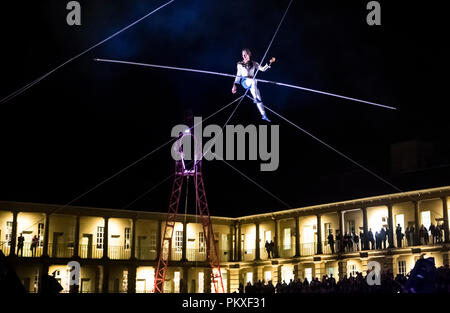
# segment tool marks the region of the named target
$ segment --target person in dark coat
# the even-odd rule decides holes
[[[371,249],[374,250],[375,248],[375,241],[373,233],[371,229],[371,227],[368,232],[368,236],[367,236],[369,241],[371,245]]]
[[[342,237],[340,230],[336,230],[336,234],[337,250],[339,252],[343,252]]]
[[[265,247],[268,257],[268,259],[272,258],[270,256],[270,245],[268,241],[266,240]]]
[[[328,242],[328,245],[330,245],[331,251],[332,255],[333,254],[335,253],[334,246],[334,237],[331,230],[330,229],[329,234],[327,238]]]
[[[378,231],[377,230],[375,234],[376,243],[376,247],[377,251],[379,249],[381,249],[381,239],[380,235]]]
[[[20,256],[23,256],[23,250],[24,242],[25,238],[23,236],[21,232],[19,238],[18,236],[17,252],[17,256],[19,256],[19,250],[20,252]]]
[[[410,227],[408,226],[405,231],[405,235],[407,240],[407,245],[408,247],[411,246],[411,234]]]
[[[382,245],[382,249],[386,249],[387,233],[384,227],[382,227],[380,231],[380,236]]]
[[[356,251],[359,251],[359,237],[354,231],[353,234],[353,241],[356,246]]]
[[[402,242],[403,236],[402,229],[400,225],[401,224],[398,224],[396,230],[397,246],[397,248],[401,248],[402,246]]]
[[[429,228],[430,234],[431,232],[432,239],[432,243],[435,244],[436,238],[436,226],[435,228],[434,224],[431,224]]]

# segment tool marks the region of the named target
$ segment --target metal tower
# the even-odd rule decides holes
[[[203,229],[205,240],[207,255],[212,271],[211,277],[214,287],[216,293],[224,292],[224,289],[215,240],[204,185],[201,167],[201,158],[202,160],[201,148],[197,147],[198,141],[188,128],[184,132],[179,134],[179,138],[174,146],[179,153],[180,159],[175,162],[175,176],[172,188],[165,228],[161,242],[161,247],[155,274],[154,289],[155,293],[164,293],[164,283],[169,261],[171,258],[172,244],[175,222],[178,210],[184,179],[188,180],[192,175],[194,182],[196,199],[196,203]],[[183,143],[188,143],[183,138],[190,140],[192,136],[194,143],[194,155],[193,166],[190,170],[186,168],[185,157],[183,150]]]

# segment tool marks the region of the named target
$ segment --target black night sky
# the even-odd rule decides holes
[[[183,121],[184,110],[191,109],[196,116],[208,116],[236,98],[231,92],[232,78],[94,62],[92,58],[107,58],[201,69],[234,74],[242,47],[250,47],[257,62],[261,59],[289,0],[233,0],[225,1],[177,0],[128,30],[62,68],[28,90],[0,107],[1,124],[0,200],[65,204],[170,139],[170,129]],[[433,142],[438,165],[446,164],[450,154],[447,137],[450,129],[446,112],[448,83],[445,59],[449,56],[446,8],[439,2],[381,1],[382,26],[367,26],[367,1],[295,0],[268,54],[278,59],[271,69],[257,77],[336,93],[398,107],[396,112],[363,104],[266,84],[259,85],[264,103],[270,107],[404,190],[433,187],[449,184],[449,178],[429,175],[414,182],[390,176],[390,144],[405,140],[417,139]],[[66,25],[66,1],[3,1],[0,16],[2,42],[0,64],[2,80],[0,98],[6,96],[166,2],[162,0],[82,0],[82,26]],[[325,203],[395,192],[396,191],[270,113],[271,122],[280,126],[280,165],[276,172],[259,172],[260,161],[231,161],[233,165],[293,207]],[[284,205],[261,190],[221,161],[205,162],[203,170],[211,214],[230,217],[287,209]],[[169,145],[73,204],[122,209],[144,192],[171,174],[174,168]],[[168,181],[132,205],[128,209],[166,212],[172,183]],[[256,106],[247,98],[240,105],[229,124],[262,124]],[[229,107],[206,123],[223,125],[233,110]]]

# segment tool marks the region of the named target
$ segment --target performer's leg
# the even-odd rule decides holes
[[[256,83],[253,79],[249,79],[247,83],[250,84],[250,91],[256,104],[259,111],[263,119],[270,122],[265,113],[264,107],[262,102],[261,99],[259,90]]]

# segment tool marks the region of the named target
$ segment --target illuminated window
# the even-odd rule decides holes
[[[204,291],[204,272],[199,272],[198,275],[198,293],[203,293]]]
[[[331,230],[332,232],[331,223],[324,223],[324,231],[325,237],[326,239],[329,234]]]
[[[348,269],[349,277],[351,274],[354,278],[357,274],[357,269],[356,264],[350,264],[348,265]]]
[[[255,246],[255,238],[254,234],[250,233],[248,234],[246,234],[245,247],[246,250],[251,251]]]
[[[175,293],[179,293],[180,291],[180,273],[181,272],[178,271],[174,272],[174,291]]]
[[[305,268],[305,277],[308,281],[309,282],[313,281],[312,280],[312,268]]]
[[[124,248],[127,250],[131,249],[130,248],[130,239],[131,229],[128,227],[127,226],[124,230]]]
[[[332,275],[334,276],[335,272],[334,273],[334,268],[332,267],[328,267],[327,269],[327,273],[329,277]]]
[[[421,214],[421,220],[423,225],[429,230],[429,228],[431,224],[431,216],[430,211],[422,211]]]
[[[204,232],[199,232],[199,253],[205,253],[206,247],[206,243],[205,239]]]
[[[402,275],[406,275],[406,261],[399,261],[398,264],[398,273]]]
[[[247,272],[246,275],[246,283],[251,282],[249,283],[253,284],[253,272]]]
[[[264,276],[264,278],[266,283],[272,280],[272,272],[270,271],[265,271]]]
[[[43,246],[44,230],[44,225],[43,223],[39,223],[38,226],[38,234],[39,246]]]
[[[285,228],[284,231],[284,249],[286,250],[291,249],[291,229],[289,228]]]
[[[182,250],[183,242],[183,231],[176,231],[175,234],[175,246],[177,251],[181,251]]]
[[[271,231],[269,230],[270,231],[265,231],[265,241],[271,242],[270,241],[272,240]]]
[[[348,220],[347,223],[347,230],[350,234],[351,233],[355,231],[355,221],[353,220]]]
[[[150,249],[152,250],[156,250],[157,244],[156,234],[156,230],[151,230],[150,235]]]
[[[97,234],[96,238],[97,242],[97,249],[103,249],[104,237],[104,227],[100,226],[98,226],[97,229]]]
[[[6,224],[6,230],[5,237],[5,241],[8,242],[11,240],[12,233],[12,229],[13,223],[12,221],[7,221]]]
[[[402,230],[403,231],[405,230],[404,223],[404,214],[398,214],[397,216],[396,214],[395,220],[396,220],[394,228],[396,228],[399,223]]]

